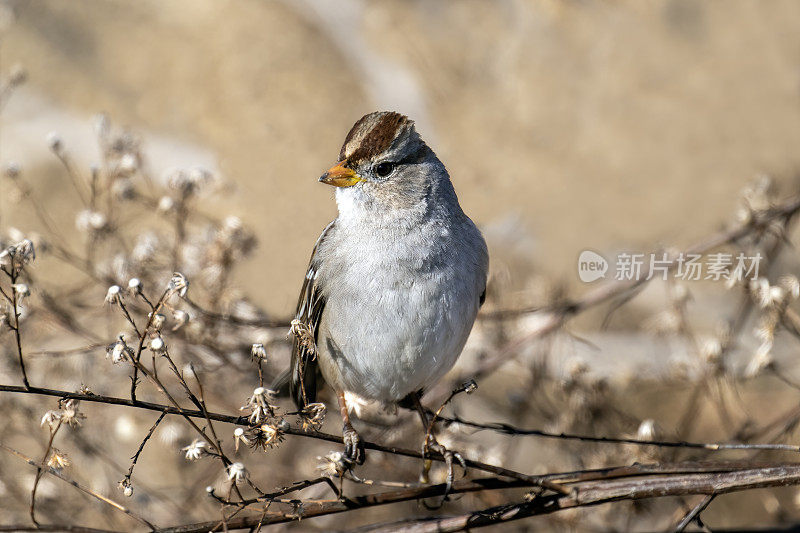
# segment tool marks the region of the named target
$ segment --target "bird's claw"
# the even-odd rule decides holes
[[[345,423],[343,429],[343,442],[345,446],[345,456],[348,461],[360,465],[364,463],[366,456],[363,441],[352,425]]]
[[[441,444],[431,435],[427,440],[424,450],[426,455],[430,452],[434,452],[440,454],[444,459],[447,471],[446,480],[446,485],[442,501],[442,503],[448,500],[448,496],[452,488],[455,478],[454,460],[458,462],[463,471],[463,476],[467,475],[467,467],[466,462],[461,453],[452,451]],[[422,476],[423,482],[427,482],[427,475],[430,468],[430,462],[426,462],[424,467]]]

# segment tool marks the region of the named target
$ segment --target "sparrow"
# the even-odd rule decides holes
[[[343,440],[347,459],[360,465],[365,459],[363,442],[351,424],[345,394],[386,403],[409,401],[418,409],[424,426],[429,430],[426,412],[418,401],[422,394],[452,368],[461,353],[485,296],[489,261],[487,247],[479,229],[462,210],[445,166],[418,134],[412,120],[396,112],[373,112],[359,119],[346,136],[336,164],[321,176],[318,181],[334,187],[338,216],[324,230],[315,244],[299,298],[294,322],[307,334],[294,336],[289,382],[290,393],[300,409],[316,400],[319,374],[336,393],[343,421]]]

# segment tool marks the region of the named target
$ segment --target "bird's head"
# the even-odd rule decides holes
[[[375,112],[364,116],[355,123],[348,134],[341,149],[338,162],[320,177],[319,181],[337,187],[337,200],[341,214],[344,209],[369,211],[379,209],[419,209],[437,191],[451,188],[446,170],[434,153],[419,136],[412,121],[405,116],[394,112]]]

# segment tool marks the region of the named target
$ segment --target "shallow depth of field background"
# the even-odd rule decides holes
[[[78,200],[44,139],[50,130],[58,131],[67,149],[84,168],[98,159],[91,119],[99,111],[141,135],[148,167],[158,179],[172,167],[206,166],[225,180],[224,190],[201,199],[201,208],[220,217],[235,213],[252,229],[259,246],[238,268],[233,282],[257,306],[282,319],[292,313],[313,242],[335,212],[332,190],[316,180],[334,162],[346,132],[361,115],[379,108],[407,113],[450,171],[463,208],[486,233],[492,259],[492,306],[496,309],[546,303],[564,291],[576,296],[591,288],[577,281],[577,254],[589,248],[611,256],[619,250],[651,251],[663,246],[687,246],[722,228],[734,217],[742,189],[760,173],[772,176],[783,197],[796,193],[800,158],[800,4],[793,1],[632,1],[558,0],[485,2],[315,0],[21,1],[0,3],[0,72],[20,63],[28,72],[28,82],[14,93],[0,115],[0,163],[18,161],[48,209],[75,244],[82,241],[73,221]],[[580,317],[572,331],[591,339],[598,351],[575,339],[561,339],[553,365],[561,370],[578,351],[592,371],[616,381],[637,372],[664,373],[673,348],[640,332],[664,303],[663,287],[655,286],[617,314],[609,330],[598,332],[603,313]],[[709,524],[750,524],[774,518],[774,505],[790,516],[800,517],[792,490],[720,498],[707,512]],[[699,328],[712,329],[732,301],[719,285],[695,283],[693,317]],[[668,418],[675,396],[631,386],[637,417]],[[769,413],[796,400],[796,390],[773,395],[773,380],[740,393],[756,412]],[[0,229],[40,230],[32,214],[0,189]],[[118,455],[122,466],[152,419],[135,422],[138,433]],[[514,453],[535,457],[540,441],[525,440]],[[692,438],[727,438],[711,424]],[[58,275],[56,262],[42,262],[40,276]],[[96,382],[111,367],[97,353]],[[776,351],[793,368],[791,342]],[[240,403],[240,392],[223,404],[231,412]],[[13,358],[0,375],[13,379]],[[549,471],[545,456],[536,471]]]
[[[729,218],[741,187],[762,171],[786,180],[800,165],[800,7],[794,2],[594,1],[422,2],[168,1],[9,2],[18,17],[3,37],[0,65],[24,64],[31,79],[7,108],[0,133],[0,156],[32,166],[57,166],[42,141],[49,130],[58,130],[69,147],[85,146],[87,163],[93,159],[90,116],[100,111],[143,134],[156,175],[170,167],[203,164],[214,167],[238,188],[232,196],[210,202],[221,212],[234,211],[255,229],[261,245],[241,273],[259,304],[278,314],[291,311],[313,241],[335,212],[331,189],[315,181],[334,161],[347,130],[360,115],[381,108],[409,114],[450,171],[463,207],[487,233],[511,225],[530,242],[526,250],[535,266],[573,283],[577,254],[586,247],[604,251],[622,247],[650,249],[661,243],[688,244]],[[55,199],[69,194],[67,182],[53,175],[39,184]],[[1,213],[8,219],[13,208],[3,200]]]

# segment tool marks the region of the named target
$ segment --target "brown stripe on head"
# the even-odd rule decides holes
[[[348,134],[340,152],[339,159],[354,162],[373,158],[388,149],[399,135],[412,128],[414,123],[404,115],[394,112],[374,112],[364,116],[356,122]]]

